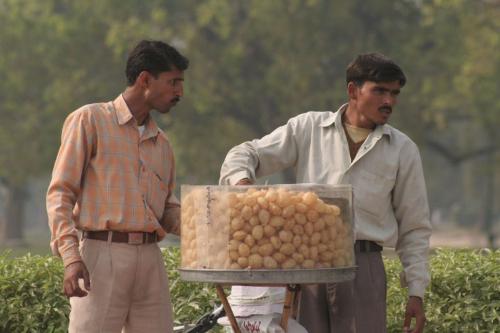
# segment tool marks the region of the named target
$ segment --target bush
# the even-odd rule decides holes
[[[431,259],[432,277],[431,285],[426,295],[425,303],[428,322],[426,328],[426,332],[495,332],[500,325],[499,315],[500,303],[500,251],[438,250]],[[68,323],[69,303],[61,292],[63,269],[60,259],[51,257],[27,255],[23,257],[12,259],[5,253],[0,256],[0,332],[65,332]],[[176,323],[193,322],[203,314],[212,310],[218,301],[215,290],[211,285],[181,281],[177,269],[179,262],[179,249],[170,248],[163,251],[165,262],[168,269],[175,319]],[[401,268],[398,260],[385,259],[388,279],[388,324],[389,332],[401,332],[406,295],[399,285],[399,274]]]
[[[66,332],[67,328],[69,308],[69,303],[61,292],[63,269],[61,261],[57,258],[26,255],[27,256],[12,259],[5,253],[0,256],[0,332],[7,332],[11,333],[24,332]]]
[[[178,248],[171,247],[163,250],[163,254],[168,273],[169,281],[170,285],[171,299],[173,303],[174,320],[176,325],[193,323],[204,314],[213,310],[219,303],[217,294],[213,285],[204,283],[194,283],[181,280],[177,269],[180,264],[180,252]]]
[[[432,278],[430,286],[427,291],[424,302],[427,320],[425,332],[498,332],[500,324],[500,251],[482,250],[437,250],[430,260]],[[403,323],[407,295],[399,284],[399,273],[402,269],[398,260],[385,260],[388,279],[388,311],[388,332],[401,332]]]
[[[63,266],[61,260],[55,257],[26,255],[26,256],[12,259],[6,252],[0,255],[0,332],[10,333],[31,332],[66,332],[68,324],[70,307],[67,299],[62,293]],[[180,255],[179,249],[175,248],[163,249],[164,259],[168,274],[175,321],[175,325],[194,322],[205,313],[212,311],[218,300],[215,290],[211,285],[200,283],[191,283],[180,280],[178,271]]]

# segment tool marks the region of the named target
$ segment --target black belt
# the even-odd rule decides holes
[[[110,232],[112,233],[111,238],[111,242],[124,243],[135,245],[138,245],[150,243],[155,243],[158,241],[157,232],[130,232],[108,231],[83,231],[82,238],[94,239],[95,240],[108,241]]]
[[[383,247],[372,241],[364,240],[357,240],[355,243],[355,252],[381,252],[383,249]]]

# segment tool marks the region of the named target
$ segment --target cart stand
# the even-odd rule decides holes
[[[231,285],[251,286],[286,287],[285,301],[280,322],[280,326],[287,332],[288,328],[288,321],[291,314],[295,319],[297,315],[299,293],[301,285],[331,283],[347,281],[354,279],[356,266],[322,269],[270,270],[229,270],[207,269],[178,269],[182,280],[196,282],[214,283],[216,288],[217,294],[223,305],[232,328],[235,333],[241,333],[233,312],[223,289],[224,285],[233,286]]]

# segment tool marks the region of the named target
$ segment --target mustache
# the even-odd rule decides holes
[[[381,106],[383,107],[379,107],[378,110],[381,111],[385,111],[392,112],[392,107],[390,106]]]
[[[171,101],[172,102],[176,102],[176,103],[180,101],[180,97],[178,96],[174,97]]]

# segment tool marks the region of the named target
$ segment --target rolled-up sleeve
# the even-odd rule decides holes
[[[393,205],[396,218],[398,222],[398,241],[396,246],[396,250],[400,258],[404,270],[402,278],[403,282],[407,285],[410,296],[418,296],[423,298],[425,290],[430,281],[429,265],[428,263],[429,241],[432,229],[429,217],[429,209],[424,176],[420,155],[417,147],[413,142],[409,141],[407,145],[401,149],[400,160],[400,166],[396,180],[393,195]]]
[[[73,210],[81,190],[81,181],[85,169],[91,157],[93,144],[93,137],[91,128],[90,115],[80,110],[69,115],[63,126],[60,148],[55,163],[46,199],[46,205],[48,216],[48,221],[51,232],[51,249],[54,255],[61,256],[65,266],[81,260],[78,248],[78,236],[73,219]]]
[[[257,178],[269,175],[287,168],[295,164],[297,159],[297,118],[292,118],[287,123],[260,139],[245,142],[231,149],[227,155],[221,169],[220,179],[219,183],[223,185],[233,185],[243,178],[247,178],[255,182]]]

